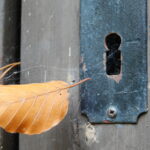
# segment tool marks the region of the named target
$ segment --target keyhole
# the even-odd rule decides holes
[[[108,35],[107,35],[105,39],[105,44],[107,49],[106,54],[106,73],[109,75],[116,75],[120,74],[121,70],[121,51],[119,49],[121,42],[121,37],[116,33],[112,33]]]

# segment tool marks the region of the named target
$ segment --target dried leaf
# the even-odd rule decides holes
[[[48,130],[55,126],[62,120],[63,120],[66,115],[67,114],[69,101],[68,100],[68,89],[84,82],[91,79],[87,78],[73,85],[69,85],[69,84],[63,81],[53,81],[45,83],[30,84],[14,85],[0,85],[0,126],[8,132],[12,133],[16,133],[33,134],[39,134]]]

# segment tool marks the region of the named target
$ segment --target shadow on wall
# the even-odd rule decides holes
[[[3,29],[3,39],[1,39],[3,44],[3,48],[2,53],[3,54],[2,59],[2,65],[5,65],[13,62],[20,61],[20,43],[21,19],[21,0],[3,0],[4,2],[4,6],[2,14],[4,15]],[[4,149],[5,150],[18,150],[19,148],[19,135],[17,134],[9,134],[4,131],[1,128],[0,134],[1,138],[0,143],[0,148]],[[10,84],[19,83],[19,75],[17,75],[12,77],[12,79],[5,80],[5,79],[3,80],[4,84]],[[14,70],[13,71],[19,70],[19,67]],[[12,73],[11,71],[10,74]]]

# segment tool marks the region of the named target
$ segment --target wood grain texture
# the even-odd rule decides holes
[[[79,0],[42,0],[32,1],[24,0],[22,6],[22,53],[21,51],[23,65],[22,66],[22,83],[50,81],[48,80],[60,79],[66,81],[78,80],[79,68]],[[118,150],[149,150],[150,144],[150,114],[148,113],[141,117],[137,125],[93,125],[89,124],[86,118],[80,115],[79,106],[78,88],[71,89],[70,110],[66,118],[59,126],[48,132],[40,135],[30,136],[20,135],[20,150],[34,150],[38,149],[47,150]],[[25,71],[27,67],[29,71]],[[150,57],[150,52],[148,54]],[[150,58],[149,63],[150,65]]]
[[[21,58],[22,64],[22,83],[39,82],[43,82],[53,80],[63,80],[69,83],[73,80],[79,81],[79,0],[42,0],[31,1],[27,0],[22,2],[22,37]],[[40,135],[30,136],[20,135],[20,150],[32,150],[36,149],[47,150],[71,150],[75,149],[76,145],[77,135],[76,136],[77,128],[77,123],[78,101],[78,87],[71,89],[70,108],[69,112],[66,118],[62,121],[60,125],[54,128],[49,132]]]

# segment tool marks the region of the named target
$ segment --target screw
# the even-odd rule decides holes
[[[107,111],[107,115],[111,118],[115,118],[117,115],[117,111],[115,107],[111,106],[112,107],[109,107]]]

